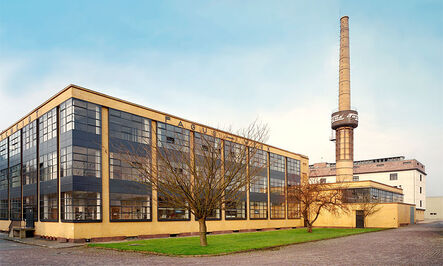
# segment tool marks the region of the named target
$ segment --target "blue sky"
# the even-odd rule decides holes
[[[171,1],[14,1],[0,0],[0,95],[4,109],[9,113],[0,117],[0,128],[4,129],[33,108],[70,83],[79,85],[212,126],[242,128],[257,117],[270,125],[270,144],[308,155],[311,163],[322,161],[334,161],[334,146],[328,139],[330,132],[330,113],[337,107],[338,71],[339,18],[344,15],[350,16],[351,74],[352,105],[360,112],[360,125],[355,132],[355,160],[401,155],[417,159],[426,165],[428,174],[427,195],[443,195],[443,170],[441,166],[443,153],[443,1]]]

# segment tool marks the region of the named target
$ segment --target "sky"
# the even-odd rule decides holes
[[[0,130],[5,129],[34,108],[71,83],[207,125],[220,128],[245,128],[256,119],[268,124],[270,132],[269,144],[309,156],[310,162],[335,162],[335,145],[330,140],[330,115],[337,108],[338,92],[339,18],[345,15],[350,16],[351,104],[359,113],[359,126],[355,131],[355,160],[397,156],[417,159],[427,167],[427,196],[443,196],[443,1],[341,1],[337,0],[319,1],[223,1],[176,1],[20,1],[0,0]]]

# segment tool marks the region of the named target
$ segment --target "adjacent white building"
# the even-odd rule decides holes
[[[414,159],[407,159],[403,156],[394,157],[357,161],[354,162],[354,174],[353,181],[359,181],[370,180],[378,182],[403,189],[405,203],[415,204],[417,211],[417,218],[421,221],[424,217],[424,212],[426,209],[426,178],[425,165]],[[321,182],[331,183],[336,182],[335,169],[335,163],[316,163],[310,166],[310,178],[320,178]]]
[[[427,207],[425,211],[425,219],[434,220],[443,220],[443,196],[439,196],[435,197],[426,197]]]

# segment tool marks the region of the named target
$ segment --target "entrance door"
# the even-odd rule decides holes
[[[414,224],[415,223],[414,219],[415,221],[414,217],[415,219],[414,214],[415,214],[414,207],[410,207],[410,224]]]
[[[356,213],[356,228],[363,228],[365,227],[364,222],[364,211],[360,210],[357,210]]]

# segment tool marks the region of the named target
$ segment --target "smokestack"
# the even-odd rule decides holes
[[[353,181],[353,129],[358,126],[358,114],[356,110],[351,110],[350,99],[350,67],[349,44],[349,17],[345,16],[340,19],[340,48],[339,71],[339,104],[338,109],[339,111],[332,114],[331,123],[332,129],[336,131],[336,174],[337,182],[349,181]]]
[[[339,71],[339,111],[348,110],[351,108],[350,103],[350,67],[349,44],[349,19],[346,15],[340,19],[340,48]]]

